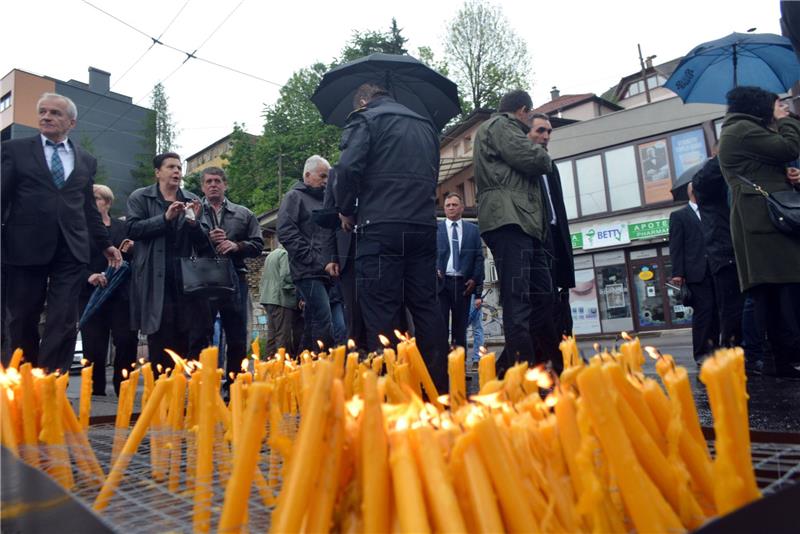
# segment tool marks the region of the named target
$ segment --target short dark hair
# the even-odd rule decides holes
[[[205,182],[204,181],[205,175],[211,175],[218,176],[223,180],[221,181],[227,182],[227,178],[225,173],[223,169],[215,166],[212,166],[205,168],[201,171],[202,173],[201,181]]]
[[[153,159],[153,166],[156,170],[160,169],[163,164],[164,160],[171,158],[181,160],[180,155],[174,152],[167,152],[160,154],[156,155]]]
[[[375,82],[367,82],[358,87],[353,97],[353,108],[355,109],[360,106],[360,100],[364,99],[367,103],[377,96],[386,95],[390,95],[387,89],[381,85]]]
[[[729,113],[741,113],[751,115],[760,118],[766,123],[770,123],[773,117],[775,101],[780,97],[776,94],[758,87],[750,86],[741,86],[731,89],[726,96]]]
[[[513,90],[501,97],[498,109],[498,112],[514,112],[523,107],[529,110],[532,108],[532,100],[529,94],[523,90]]]
[[[549,115],[543,113],[535,112],[536,113],[531,113],[529,117],[531,121],[531,122],[536,119],[538,119],[545,120],[549,122],[551,120]]]
[[[461,195],[455,192],[448,192],[445,196],[444,198],[445,202],[450,198],[454,197],[458,198],[462,205],[463,203],[464,205],[464,201]]]

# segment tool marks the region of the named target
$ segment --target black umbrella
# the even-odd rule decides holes
[[[348,116],[353,110],[352,100],[357,88],[367,82],[377,83],[385,87],[393,98],[413,111],[430,119],[438,129],[442,129],[449,120],[461,112],[456,84],[411,56],[374,53],[335,68],[325,74],[311,99],[319,110],[325,122],[343,127]]]
[[[107,285],[104,287],[97,286],[90,297],[87,303],[79,322],[79,328],[82,328],[88,319],[99,309],[102,304],[108,300],[121,283],[127,279],[130,273],[129,262],[123,261],[119,268],[115,270],[109,266],[104,274],[107,280]]]
[[[671,189],[671,191],[675,200],[688,200],[688,185],[692,180],[695,174],[697,174],[709,160],[708,158],[699,163],[695,164],[684,171],[675,181]]]

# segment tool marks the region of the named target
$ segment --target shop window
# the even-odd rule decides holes
[[[641,200],[638,182],[638,175],[634,147],[628,146],[605,152],[606,167],[608,175],[609,193],[612,211],[621,210],[641,206]]]
[[[593,156],[576,160],[576,165],[581,211],[582,215],[590,215],[600,213],[607,211],[606,195],[604,181],[602,164],[600,155]]]
[[[598,311],[597,288],[594,275],[594,269],[583,269],[575,271],[575,276],[576,286],[570,289],[570,303],[573,320],[573,333],[580,334],[597,333],[601,331],[600,322]]]
[[[667,144],[665,139],[660,139],[655,141],[638,145],[644,188],[644,197],[647,204],[655,203],[672,200],[671,187],[673,181],[668,159]]]
[[[693,166],[703,162],[707,156],[706,144],[702,129],[696,129],[671,136],[671,142],[673,163],[675,170],[675,179],[679,177],[687,170]]]
[[[596,268],[596,279],[599,296],[599,309],[604,331],[614,331],[632,328],[632,321],[631,302],[628,284],[627,270],[626,265],[622,264],[605,266]]]
[[[564,202],[566,210],[567,219],[573,219],[578,217],[577,202],[572,164],[570,161],[556,163],[560,177]]]

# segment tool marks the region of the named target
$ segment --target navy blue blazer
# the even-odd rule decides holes
[[[476,285],[474,293],[477,297],[481,297],[484,278],[484,262],[481,238],[476,224],[462,220],[463,236],[461,236],[460,259],[461,272],[465,278],[474,280]],[[449,234],[445,225],[450,220],[438,221],[437,238],[437,271],[444,275],[450,256]]]

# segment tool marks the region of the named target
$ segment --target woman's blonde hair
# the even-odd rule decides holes
[[[100,184],[93,184],[93,192],[100,195],[100,197],[107,201],[111,205],[114,201],[114,195],[111,189],[107,186]]]

